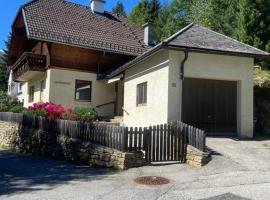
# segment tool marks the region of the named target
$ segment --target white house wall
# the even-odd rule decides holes
[[[38,102],[48,102],[50,101],[55,103],[60,104],[65,107],[86,107],[95,108],[99,115],[104,116],[112,117],[114,114],[114,105],[112,104],[104,106],[105,107],[96,108],[96,106],[107,103],[115,101],[115,83],[107,84],[105,80],[96,80],[96,74],[94,73],[81,72],[69,70],[54,68],[49,68],[43,75],[37,76],[33,79],[27,82],[26,83],[23,88],[24,102],[24,106],[26,107],[30,106],[34,103]],[[75,84],[76,80],[92,81],[92,98],[91,102],[75,101]],[[34,102],[33,103],[29,102],[29,86],[35,86]],[[45,90],[41,93],[40,87],[42,79],[46,82],[45,86]]]
[[[115,83],[109,84],[104,80],[96,80],[97,75],[95,73],[91,73],[75,71],[61,69],[51,68],[50,71],[50,92],[49,97],[50,101],[61,104],[66,107],[88,107],[95,108],[99,115],[111,117],[114,116],[114,104],[107,105],[96,109],[96,106],[104,104],[115,101],[116,96],[115,87]],[[75,84],[76,80],[83,80],[92,82],[92,95],[91,93],[92,98],[91,102],[75,101]]]
[[[169,70],[168,51],[164,50],[152,56],[148,59],[127,70],[125,73],[124,94],[124,108],[126,112],[124,112],[124,124],[127,126],[135,126],[144,127],[157,124],[166,123],[168,118],[168,86]],[[147,105],[143,106],[137,106],[136,101],[137,85],[144,82],[147,82]]]

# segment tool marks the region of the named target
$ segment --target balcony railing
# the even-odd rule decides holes
[[[20,79],[23,80],[24,78],[22,77],[26,72],[31,71],[45,72],[46,70],[46,57],[45,55],[35,54],[30,52],[26,52],[21,55],[21,56],[14,64],[12,68],[13,72],[13,79],[16,80]]]

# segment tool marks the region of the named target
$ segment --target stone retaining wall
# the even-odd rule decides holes
[[[0,145],[10,149],[18,149],[25,153],[30,153],[34,155],[57,158],[58,159],[64,159],[69,161],[78,163],[83,164],[88,164],[92,166],[114,167],[121,169],[125,169],[142,166],[146,164],[143,153],[139,152],[134,152],[128,153],[113,149],[104,146],[93,144],[89,142],[69,138],[65,136],[54,133],[48,132],[41,130],[30,129],[21,127],[18,124],[5,122],[0,122]]]
[[[187,164],[194,167],[199,168],[205,165],[209,162],[210,162],[211,158],[210,154],[205,152],[203,152],[196,148],[190,145],[188,145],[187,148]]]
[[[15,143],[17,143],[17,141],[19,137],[19,125],[15,123],[11,123],[5,122],[0,121],[0,145],[1,145],[8,148],[13,148]]]

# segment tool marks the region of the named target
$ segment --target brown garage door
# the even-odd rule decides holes
[[[222,81],[203,79],[198,79],[186,78],[183,82],[182,110],[182,120],[186,123],[195,126],[204,130],[210,135],[232,135],[236,134],[237,130],[236,108],[237,106],[237,82],[229,81]]]

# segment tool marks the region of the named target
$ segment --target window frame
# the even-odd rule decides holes
[[[17,93],[18,95],[22,94],[23,90],[23,83],[21,82],[18,83]]]
[[[45,80],[41,80],[40,83],[40,92],[43,93],[44,92],[46,88],[46,84]]]
[[[77,80],[76,78],[75,83],[75,95],[74,96],[75,102],[92,102],[92,81],[81,80]],[[89,95],[90,100],[80,100],[76,98],[77,88],[78,88],[77,85],[78,82],[82,82],[86,83],[90,85],[90,95],[89,93],[90,97]]]
[[[34,100],[35,86],[33,85],[31,86],[29,86],[29,93],[28,102],[30,103],[34,102]],[[33,95],[32,93],[33,91]]]
[[[147,82],[143,82],[139,84],[137,84],[136,90],[137,88],[136,95],[136,106],[138,107],[142,106],[146,106],[147,105],[148,95],[148,82],[146,81]],[[142,96],[143,94],[142,101],[143,102],[139,102],[141,98],[140,98],[139,94],[140,96],[140,92],[139,92],[141,85],[143,89]]]

